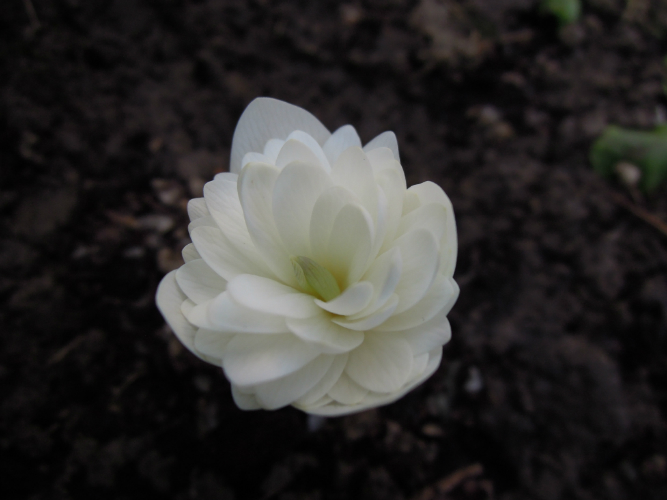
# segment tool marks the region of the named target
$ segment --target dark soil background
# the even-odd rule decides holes
[[[623,206],[623,199],[667,221],[666,189],[651,197],[637,196],[591,172],[587,149],[608,123],[647,129],[665,120],[667,4],[660,0],[584,0],[582,20],[562,29],[531,0],[196,1],[174,0],[3,0],[0,12],[0,497],[4,499],[448,499],[667,499],[667,237]],[[277,97],[309,109],[331,129],[353,123],[365,142],[386,129],[396,131],[409,184],[434,179],[449,193],[456,211],[461,245],[457,274],[462,294],[451,315],[454,334],[439,371],[426,383],[398,403],[362,414],[318,422],[291,408],[273,412],[242,412],[235,407],[223,373],[188,354],[165,326],[153,302],[161,275],[180,265],[180,250],[188,241],[185,205],[215,173],[226,169],[234,126],[246,103],[261,95]]]

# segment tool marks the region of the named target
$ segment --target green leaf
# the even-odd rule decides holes
[[[340,295],[340,288],[336,280],[329,270],[308,257],[299,256],[291,259],[297,281],[302,288],[308,292],[313,291],[319,295],[325,301],[329,301]]]
[[[651,131],[642,131],[627,129],[616,126],[608,126],[591,147],[589,158],[594,169],[597,173],[605,177],[614,175],[616,165],[622,161],[630,162],[635,165],[641,170],[642,176],[639,186],[646,192],[654,192],[667,177],[667,125],[662,125]]]
[[[553,15],[558,19],[560,24],[563,25],[574,23],[581,17],[581,4],[580,0],[542,0],[541,7],[542,10]]]

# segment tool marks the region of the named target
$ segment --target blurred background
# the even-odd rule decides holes
[[[201,0],[3,0],[0,13],[0,492],[3,499],[219,499],[223,500],[434,499],[667,499],[667,203],[664,186],[647,195],[632,182],[598,176],[588,160],[590,147],[609,124],[649,131],[666,120],[667,3],[662,0],[584,0],[577,2],[526,0],[356,0],[335,1]],[[169,331],[153,302],[160,277],[181,264],[180,249],[188,242],[186,204],[215,173],[227,170],[233,129],[246,104],[257,96],[274,96],[308,109],[332,130],[353,123],[365,142],[386,129],[396,132],[409,185],[433,179],[450,195],[456,211],[460,242],[457,278],[462,295],[450,316],[454,332],[440,368],[424,385],[393,405],[316,425],[292,407],[273,412],[238,411],[221,371],[194,358]]]

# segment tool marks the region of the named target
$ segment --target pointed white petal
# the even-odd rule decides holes
[[[458,297],[458,287],[453,279],[441,275],[437,277],[432,286],[422,299],[415,305],[409,309],[388,319],[378,330],[390,332],[393,331],[401,331],[416,327],[428,321],[445,308],[447,314]]]
[[[313,296],[298,291],[291,287],[282,284],[271,279],[253,275],[239,275],[228,283],[227,290],[234,300],[247,308],[264,313],[284,316],[288,318],[306,318],[319,314],[321,309],[315,304]]]
[[[319,355],[319,351],[291,334],[282,335],[238,335],[233,338],[226,347],[222,365],[226,375],[232,383],[242,387],[251,386],[276,380],[300,369],[309,363]]]
[[[286,166],[280,173],[275,183],[273,191],[272,207],[274,222],[285,245],[292,254],[302,256],[310,254],[310,238],[309,229],[313,208],[317,200],[326,188],[331,187],[332,183],[330,178],[323,169],[317,166],[298,162],[294,162]]]
[[[447,227],[447,212],[445,207],[440,204],[431,202],[423,205],[401,218],[396,236],[398,238],[410,231],[417,229],[425,229],[431,232],[437,242],[440,243],[445,234]]]
[[[364,151],[368,152],[378,148],[388,148],[391,150],[394,157],[397,161],[400,161],[399,153],[398,144],[395,134],[391,131],[385,131],[377,136],[364,146]]]
[[[379,187],[385,195],[388,201],[386,219],[386,228],[384,241],[380,248],[380,252],[384,252],[393,244],[403,211],[403,202],[406,191],[406,183],[404,174],[402,169],[397,162],[393,162],[393,168],[387,168],[376,174],[376,181]]]
[[[207,207],[204,198],[195,198],[188,201],[187,210],[190,221],[193,221],[202,217],[210,215]]]
[[[412,329],[401,332],[404,338],[408,341],[415,356],[428,352],[437,347],[440,347],[449,342],[451,338],[451,327],[443,308],[443,310],[430,320]]]
[[[337,383],[331,388],[328,394],[332,399],[339,403],[347,405],[353,405],[361,402],[368,393],[368,389],[362,387],[352,380],[344,371],[339,378]]]
[[[257,385],[255,392],[256,398],[263,408],[270,410],[277,409],[289,405],[304,395],[318,383],[324,377],[331,366],[335,356],[327,355],[321,355],[297,371],[277,380],[263,384]]]
[[[254,244],[266,264],[281,281],[292,286],[297,286],[297,284],[289,254],[285,248],[275,226],[272,210],[272,194],[276,180],[280,172],[276,167],[264,164],[248,164],[243,170],[238,181],[239,196],[248,230]]]
[[[400,252],[398,248],[394,248],[375,259],[368,270],[363,277],[363,280],[372,283],[374,290],[374,294],[368,306],[363,310],[357,314],[347,316],[349,320],[356,320],[370,315],[378,310],[385,305],[387,301],[394,293],[396,287],[400,279],[402,267],[402,260]]]
[[[348,190],[339,186],[333,186],[322,193],[313,207],[309,230],[312,258],[316,261],[322,263],[326,257],[328,250],[329,238],[335,221],[341,209],[348,204],[359,204],[359,199]]]
[[[294,319],[288,318],[286,321],[288,328],[297,336],[303,340],[313,345],[323,352],[328,353],[336,354],[348,352],[360,345],[364,339],[364,333],[350,330],[336,324],[331,321],[331,317],[325,313],[319,313],[321,314],[304,319]]]
[[[156,300],[157,306],[168,324],[177,337],[183,345],[200,358],[210,363],[216,363],[216,360],[203,355],[196,350],[194,344],[194,339],[197,329],[195,326],[189,323],[181,311],[182,304],[187,298],[179,288],[176,281],[176,271],[172,271],[163,278],[158,287],[156,295]]]
[[[183,248],[182,253],[183,258],[186,263],[197,259],[201,259],[201,257],[195,248],[194,244],[190,243]]]
[[[191,300],[196,304],[200,304],[214,298],[225,290],[227,282],[219,276],[202,259],[198,259],[185,264],[177,270],[176,277],[179,287],[187,296]]]
[[[390,298],[385,305],[381,308],[365,317],[356,320],[340,319],[333,319],[332,321],[337,324],[351,330],[362,331],[366,331],[371,330],[380,326],[389,318],[393,315],[399,303],[399,297],[394,294]]]
[[[238,180],[238,174],[236,173],[226,172],[223,172],[219,173],[214,176],[214,180],[220,181],[221,180],[232,182],[236,183]]]
[[[207,227],[218,228],[214,218],[210,215],[207,215],[196,219],[192,221],[188,224],[188,232],[191,233],[197,228],[202,227]]]
[[[344,125],[335,131],[324,144],[323,149],[330,165],[334,165],[341,153],[347,149],[354,146],[361,147],[361,141],[354,127],[350,125]]]
[[[191,233],[192,240],[203,260],[220,276],[228,281],[240,274],[254,274],[262,276],[272,276],[261,260],[254,259],[252,254],[243,252],[235,247],[220,229],[212,227],[205,226],[194,229]]]
[[[251,163],[258,163],[256,162],[263,163],[271,164],[273,163],[272,159],[265,155],[261,153],[257,152],[248,152],[243,156],[241,164],[242,169],[246,164]]]
[[[209,302],[195,306],[188,315],[188,320],[199,327],[229,333],[272,334],[286,333],[289,331],[282,315],[265,314],[247,308],[234,301],[228,292],[224,292]]]
[[[439,259],[438,245],[432,234],[424,229],[417,229],[408,233],[397,240],[395,244],[401,253],[403,266],[400,280],[394,292],[399,295],[400,301],[396,313],[400,313],[408,309],[421,300],[431,286],[437,274]]]
[[[261,152],[268,140],[274,138],[284,140],[293,130],[301,130],[309,134],[320,144],[324,144],[331,133],[311,114],[302,108],[271,98],[257,98],[248,105],[240,118],[234,133],[231,152],[230,171],[237,173],[241,170],[241,160],[245,154],[252,151]]]
[[[400,164],[394,156],[392,151],[386,147],[380,147],[372,150],[363,149],[366,155],[376,176],[387,168],[395,168],[394,164]]]
[[[372,284],[367,281],[363,281],[355,284],[349,287],[340,295],[334,299],[327,302],[316,299],[315,303],[325,310],[334,314],[346,316],[355,314],[367,307],[374,295],[374,289]]]
[[[320,144],[310,135],[300,130],[295,130],[289,135],[287,140],[297,140],[308,147],[318,159],[318,163],[329,173],[331,170],[331,166]]]
[[[322,163],[321,159],[307,146],[301,142],[295,139],[288,139],[283,145],[276,159],[275,166],[280,169],[293,162],[299,162],[315,166],[322,169],[322,171],[327,172],[326,168]]]
[[[424,353],[419,355],[415,355],[413,359],[413,364],[412,368],[411,373],[408,378],[408,383],[413,380],[417,379],[421,376],[428,365],[429,357],[430,359],[429,352]]]
[[[311,406],[316,404],[325,397],[328,392],[337,381],[343,372],[348,358],[348,354],[341,354],[336,356],[327,372],[321,380],[295,403],[296,407],[304,406]]]
[[[254,394],[247,393],[243,392],[237,387],[232,384],[231,386],[233,399],[236,405],[242,410],[255,410],[263,408],[258,402]]]
[[[329,238],[325,261],[320,263],[326,267],[339,281],[343,288],[357,282],[365,272],[368,265],[374,237],[373,225],[371,217],[363,207],[358,205],[348,204],[341,209],[335,219]]]
[[[411,372],[413,360],[413,356],[409,343],[397,335],[372,333],[367,333],[363,344],[351,352],[345,371],[356,383],[369,390],[380,393],[389,393],[399,390],[407,380]]]
[[[231,340],[235,334],[224,333],[217,331],[199,328],[195,335],[194,340],[194,345],[197,351],[205,355],[219,360],[219,366],[222,360],[227,345]]]
[[[335,183],[346,188],[357,196],[361,201],[362,206],[368,211],[374,221],[376,221],[378,205],[377,185],[374,176],[373,171],[367,158],[361,148],[357,147],[351,147],[341,153],[337,160],[332,167],[331,177]]]
[[[270,163],[275,165],[276,160],[281,149],[285,141],[280,139],[270,139],[266,144],[263,152],[264,156],[270,160]]]

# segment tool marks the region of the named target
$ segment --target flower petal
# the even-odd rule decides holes
[[[408,309],[421,300],[430,287],[437,274],[439,259],[438,245],[432,234],[424,229],[418,229],[405,234],[394,243],[400,249],[403,264],[401,278],[394,292],[399,295],[400,300],[396,315]]]
[[[297,286],[289,254],[285,248],[275,226],[272,211],[272,194],[276,180],[280,172],[276,167],[266,164],[252,163],[245,166],[239,177],[238,186],[240,200],[249,233],[254,244],[266,264],[277,277],[287,284]]]
[[[192,243],[189,243],[183,248],[182,253],[183,258],[186,263],[197,259],[201,259],[201,257]]]
[[[348,354],[342,354],[336,356],[324,377],[294,404],[301,406],[302,405],[308,406],[313,405],[324,397],[337,381],[343,372],[347,362]]]
[[[357,313],[368,306],[374,295],[374,288],[372,284],[367,281],[363,281],[355,284],[349,287],[340,295],[334,299],[327,302],[316,299],[315,303],[325,310],[334,314],[346,316]]]
[[[188,201],[187,208],[188,215],[191,221],[193,221],[202,217],[210,215],[207,207],[204,198],[195,198]]]
[[[325,260],[328,250],[329,239],[335,220],[342,208],[348,204],[359,204],[358,198],[345,188],[338,186],[334,186],[325,190],[319,197],[313,207],[311,217],[309,230],[312,255],[313,260],[321,263]]]
[[[242,387],[255,385],[272,381],[293,373],[306,365],[320,355],[319,351],[291,334],[282,335],[237,335],[229,343],[226,348],[222,365],[226,375],[232,383]]]
[[[372,333],[367,333],[363,344],[351,352],[345,371],[357,384],[372,391],[382,393],[389,393],[399,390],[406,381],[411,372],[413,360],[413,355],[408,342],[397,335]]]
[[[288,318],[286,322],[290,331],[303,340],[315,346],[323,352],[336,354],[348,352],[359,346],[364,341],[364,333],[357,331],[352,331],[333,323],[330,316],[325,313],[320,314],[304,319],[298,319]]]
[[[214,270],[201,259],[198,259],[187,263],[180,267],[176,272],[176,277],[179,288],[196,304],[200,304],[214,298],[225,290],[227,283],[224,279],[217,275]]]
[[[280,408],[290,404],[304,395],[318,383],[324,377],[331,366],[335,357],[330,355],[320,355],[312,361],[299,370],[275,381],[258,385],[255,392],[256,398],[263,408],[271,410]]]
[[[222,231],[216,227],[202,226],[194,229],[191,233],[192,240],[203,260],[220,276],[228,281],[240,274],[254,274],[264,276],[271,275],[261,260],[254,259],[236,248]]]
[[[343,372],[334,386],[328,391],[328,395],[334,400],[342,404],[351,405],[361,402],[368,393],[368,389],[362,387],[352,380],[347,374]]]
[[[448,313],[458,297],[459,290],[454,280],[441,275],[438,276],[429,290],[419,302],[411,308],[399,314],[394,315],[383,324],[378,330],[385,332],[401,331],[416,327],[428,321],[444,308]]]
[[[340,319],[333,319],[332,321],[337,324],[351,330],[362,331],[366,331],[371,330],[381,325],[389,318],[393,315],[399,303],[399,297],[396,295],[392,295],[385,305],[381,308],[365,317],[356,320]]]
[[[343,288],[357,282],[366,271],[373,243],[373,224],[370,216],[364,208],[358,205],[348,204],[343,207],[336,217],[329,238],[325,262],[321,262],[339,281]]]
[[[320,144],[324,144],[330,135],[330,133],[319,120],[307,111],[299,107],[271,98],[257,98],[248,105],[240,118],[235,130],[232,143],[230,166],[230,171],[238,173],[241,169],[241,160],[245,154],[252,151],[261,152],[268,140],[275,138],[284,140],[293,130],[301,130],[309,134]]]
[[[389,202],[387,206],[386,223],[386,227],[384,241],[380,248],[380,252],[384,252],[392,245],[396,238],[396,234],[401,218],[403,210],[403,201],[406,189],[406,180],[402,169],[397,162],[393,162],[393,168],[387,168],[376,174],[376,181],[379,187]]]
[[[334,165],[341,153],[352,146],[361,147],[361,141],[354,127],[350,125],[344,125],[336,130],[327,140],[322,147],[330,165]]]
[[[354,320],[368,316],[383,307],[387,301],[394,293],[394,291],[400,279],[402,267],[402,260],[399,248],[394,248],[375,259],[368,270],[363,277],[363,280],[372,283],[374,290],[374,294],[368,306],[363,310],[357,314],[349,315],[347,319]]]
[[[240,389],[232,384],[231,386],[233,399],[236,405],[242,410],[256,410],[262,408],[258,402],[254,394],[242,392]]]
[[[261,153],[252,151],[254,152],[249,152],[244,155],[242,159],[241,166],[241,170],[247,163],[266,163],[270,164],[273,163],[272,159]]]
[[[451,338],[451,327],[444,309],[430,320],[412,329],[401,332],[404,338],[408,341],[415,356],[426,353],[435,348],[440,347],[447,343]]]
[[[394,158],[398,161],[400,161],[398,144],[396,136],[393,131],[385,131],[377,136],[368,143],[363,148],[365,152],[369,152],[375,149],[384,147],[388,148],[392,151]]]
[[[309,134],[300,130],[295,130],[288,136],[287,140],[296,140],[307,146],[315,155],[319,159],[318,163],[325,169],[328,174],[331,170],[331,166],[320,144]]]
[[[289,333],[283,316],[261,313],[242,306],[233,300],[228,292],[224,292],[216,298],[206,303],[195,306],[188,314],[188,321],[202,328],[210,329],[226,333],[271,334]]]
[[[254,275],[239,275],[228,283],[227,290],[234,300],[240,304],[250,309],[265,313],[284,316],[290,318],[307,318],[319,314],[320,310],[312,296],[298,291],[291,287],[279,283],[274,280]]]
[[[276,160],[281,149],[285,141],[278,139],[270,139],[266,144],[263,152],[264,156],[270,160],[270,163],[275,165]]]
[[[310,254],[310,240],[309,229],[313,207],[323,191],[332,185],[330,178],[323,169],[315,165],[295,162],[286,166],[280,173],[275,183],[272,200],[273,219],[284,244],[292,254],[304,256]]]
[[[447,210],[442,204],[432,202],[423,205],[401,218],[396,235],[397,238],[410,231],[422,228],[431,232],[437,242],[440,243],[446,232],[447,228]]]
[[[179,289],[176,279],[176,271],[172,271],[163,278],[158,287],[156,295],[156,300],[157,306],[168,324],[182,344],[201,359],[210,363],[216,364],[216,360],[200,353],[195,348],[194,343],[194,339],[197,329],[195,326],[189,323],[181,311],[181,305],[187,298],[183,292]]]
[[[323,172],[327,172],[329,169],[322,162],[322,161],[307,145],[300,141],[295,139],[288,139],[283,145],[275,161],[275,165],[280,169],[293,162],[299,162],[319,167]],[[327,161],[325,157],[323,161]]]
[[[225,352],[227,345],[235,335],[233,334],[200,328],[195,335],[194,340],[194,345],[197,351],[212,358],[219,360],[218,364],[220,364]]]
[[[357,196],[360,200],[362,205],[369,213],[374,221],[376,220],[378,208],[378,189],[371,166],[365,154],[361,148],[357,147],[351,147],[342,152],[332,167],[331,177],[335,183],[346,188]]]

